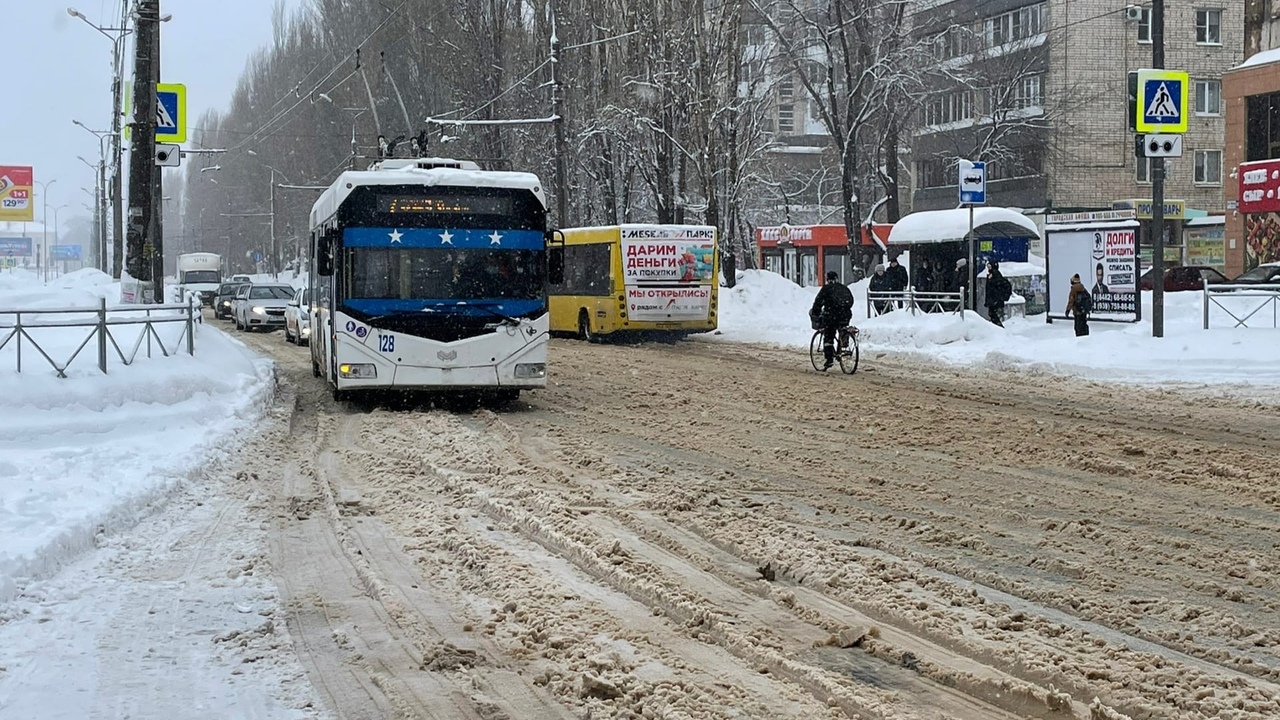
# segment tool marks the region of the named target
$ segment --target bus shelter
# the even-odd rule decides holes
[[[1026,263],[1029,258],[1030,241],[1040,237],[1036,223],[1016,210],[1000,207],[976,207],[917,212],[907,215],[894,224],[888,236],[888,247],[891,254],[909,251],[908,273],[913,287],[917,292],[953,292],[960,286],[969,287],[969,266],[977,273],[990,261]],[[968,265],[962,269],[957,269],[957,261],[965,259]],[[971,236],[973,257],[969,257]]]

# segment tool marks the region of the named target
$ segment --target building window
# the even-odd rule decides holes
[[[983,37],[986,47],[993,48],[1009,43],[1034,37],[1045,32],[1045,13],[1046,3],[1041,2],[985,19],[983,23]]]
[[[1222,152],[1218,150],[1197,150],[1194,154],[1194,183],[1198,185],[1221,185],[1221,160]]]
[[[1042,76],[1038,74],[1023,77],[1015,88],[1013,103],[1013,109],[1024,109],[1043,106],[1043,97],[1042,93],[1043,87]]]
[[[1196,42],[1202,44],[1212,44],[1217,45],[1221,44],[1220,24],[1221,16],[1221,10],[1196,10]]]
[[[1140,14],[1137,27],[1139,43],[1152,43],[1151,32],[1151,8],[1140,8]]]
[[[971,90],[957,90],[937,93],[929,98],[922,109],[922,120],[924,125],[933,126],[973,119],[973,95]]]
[[[1196,80],[1195,85],[1195,115],[1216,116],[1221,115],[1221,84],[1219,80]]]
[[[777,127],[780,134],[793,134],[795,129],[794,80],[789,77],[782,80],[779,84],[779,90],[778,123]]]
[[[920,161],[918,165],[918,183],[921,188],[943,187],[955,184],[959,179],[951,175],[957,165],[952,157],[931,157]]]

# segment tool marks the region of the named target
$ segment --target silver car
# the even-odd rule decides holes
[[[310,339],[310,313],[311,291],[307,289],[297,290],[295,295],[289,302],[285,312],[285,341],[299,345],[307,344]]]
[[[232,307],[234,320],[237,328],[242,330],[263,329],[272,330],[285,325],[285,311],[295,292],[291,286],[282,284],[260,283],[251,283],[238,288]]]

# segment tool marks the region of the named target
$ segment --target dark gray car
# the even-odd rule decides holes
[[[220,319],[232,319],[233,315],[232,310],[232,305],[237,289],[248,283],[240,282],[228,282],[221,284],[216,292],[213,302],[213,306],[215,318]]]

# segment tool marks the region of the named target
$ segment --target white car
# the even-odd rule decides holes
[[[285,312],[285,342],[301,345],[309,343],[311,330],[310,321],[310,311],[311,293],[310,289],[303,289],[297,291],[286,307]]]
[[[263,329],[272,330],[285,325],[285,310],[295,291],[291,286],[282,284],[254,284],[250,283],[238,288],[232,307],[233,318],[237,328],[242,330]]]

